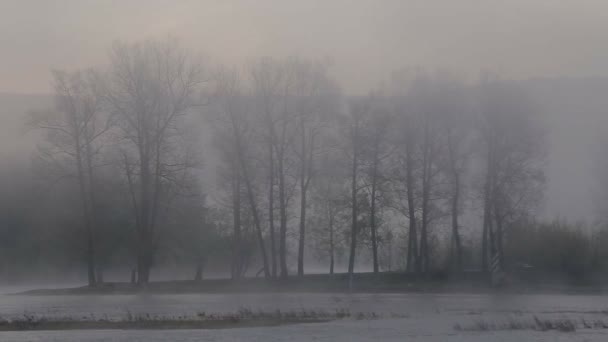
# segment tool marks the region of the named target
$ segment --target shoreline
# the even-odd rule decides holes
[[[74,321],[48,320],[37,322],[4,322],[0,323],[0,332],[15,331],[76,330],[172,330],[198,329],[202,330],[213,329],[227,329],[240,328],[263,327],[272,327],[286,325],[309,323],[320,323],[332,321],[328,319],[286,320],[277,320],[266,319],[262,320],[251,320],[235,321],[223,320],[215,321],[193,320],[138,321]]]
[[[478,274],[449,279],[432,278],[418,279],[406,274],[389,273],[374,274],[357,274],[354,278],[351,288],[347,274],[291,276],[285,279],[244,278],[238,280],[224,279],[207,279],[199,281],[187,280],[161,281],[153,281],[143,285],[139,285],[126,282],[108,282],[91,287],[87,286],[45,289],[43,288],[8,294],[15,295],[43,296],[48,295],[101,295],[146,293],[151,294],[261,293],[438,293],[490,294],[495,293],[520,294],[563,294],[596,295],[608,293],[608,288],[600,283],[572,283],[556,281],[519,281],[498,288],[489,286],[488,282]]]

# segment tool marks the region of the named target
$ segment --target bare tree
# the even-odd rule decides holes
[[[158,240],[158,216],[163,196],[175,180],[173,174],[191,166],[192,161],[174,155],[180,144],[180,124],[182,119],[196,107],[202,104],[200,96],[201,87],[206,81],[201,65],[197,62],[189,59],[176,41],[170,39],[163,42],[154,41],[132,44],[116,43],[112,51],[107,100],[110,109],[115,115],[124,140],[123,154],[132,201],[137,234],[136,244],[138,284],[148,283],[154,255]]]
[[[378,250],[379,246],[378,217],[382,210],[381,198],[385,189],[386,179],[385,170],[383,162],[389,157],[393,148],[389,146],[389,129],[391,122],[391,115],[387,107],[387,103],[383,103],[382,99],[377,96],[370,98],[372,108],[369,112],[362,134],[364,142],[362,148],[362,163],[364,167],[365,183],[369,193],[369,217],[370,239],[372,251],[372,257],[373,273],[379,273],[379,254]]]
[[[323,155],[320,159],[318,172],[312,187],[312,228],[311,233],[313,248],[321,258],[325,260],[329,259],[329,274],[334,274],[336,258],[342,254],[344,243],[340,228],[349,223],[342,219],[344,211],[348,209],[349,205],[348,185],[344,176],[344,169],[339,166],[339,157],[334,153],[329,152]]]
[[[233,140],[232,144],[237,163],[240,170],[240,175],[235,178],[234,197],[235,201],[235,232],[241,231],[237,226],[237,222],[240,226],[240,196],[238,195],[241,178],[244,183],[246,194],[251,212],[263,263],[263,272],[267,278],[271,277],[271,270],[269,267],[262,226],[258,205],[257,195],[254,186],[253,174],[250,167],[251,157],[250,159],[251,145],[248,149],[246,135],[249,129],[245,115],[245,98],[242,92],[240,82],[236,71],[224,70],[217,73],[216,82],[217,86],[214,98],[216,101],[220,117],[229,127],[230,135]]]
[[[415,124],[415,119],[407,105],[406,98],[402,90],[396,89],[396,94],[392,95],[391,104],[396,116],[398,130],[400,134],[396,134],[394,142],[397,146],[396,152],[391,163],[392,193],[396,198],[391,205],[408,220],[408,235],[406,269],[409,272],[414,272],[418,273],[422,270],[419,255],[418,227],[419,223],[419,205],[420,201],[417,195],[419,192],[419,186],[414,175],[419,171],[420,163],[416,157],[416,151],[419,137],[419,133]],[[400,88],[404,85],[398,85]]]
[[[483,148],[481,156],[485,169],[483,192],[483,202],[482,263],[487,271],[488,257],[498,256],[500,266],[504,268],[503,238],[506,230],[511,223],[523,216],[531,214],[537,206],[542,196],[545,178],[543,169],[545,157],[543,128],[534,116],[534,105],[523,90],[514,85],[499,81],[486,81],[481,84],[480,95],[480,134]]]
[[[276,246],[277,242],[275,228],[275,197],[277,178],[276,174],[277,164],[276,160],[277,148],[277,126],[282,77],[282,73],[277,71],[272,60],[263,58],[253,64],[250,68],[250,73],[252,81],[252,94],[254,98],[261,116],[261,120],[264,124],[262,131],[263,139],[267,145],[268,171],[268,215],[270,238],[270,255],[273,277],[277,277],[277,250]]]
[[[364,118],[367,116],[370,110],[370,103],[365,99],[360,99],[352,104],[347,118],[348,122],[348,149],[350,153],[351,163],[350,171],[351,215],[350,243],[348,268],[349,280],[349,287],[352,287],[353,276],[354,272],[356,254],[357,238],[359,231],[358,223],[359,219],[359,206],[358,197],[360,185],[359,173],[361,152],[362,127]]]
[[[96,282],[96,272],[102,280],[96,261],[96,240],[98,215],[96,195],[96,177],[95,170],[101,147],[100,141],[102,136],[110,127],[111,122],[108,116],[102,113],[101,106],[100,81],[96,73],[92,71],[83,71],[69,72],[54,70],[53,74],[55,97],[55,110],[32,113],[32,120],[30,125],[47,131],[47,144],[40,149],[41,155],[46,161],[63,170],[61,177],[75,175],[77,181],[82,209],[83,222],[86,238],[86,249],[87,274],[89,286],[94,286]]]
[[[271,257],[276,265],[274,217],[274,184],[278,182],[279,212],[279,264],[281,277],[287,277],[286,243],[287,235],[288,187],[286,183],[287,163],[287,152],[290,142],[292,114],[287,100],[292,90],[292,82],[291,71],[283,64],[270,58],[263,58],[251,67],[253,94],[261,103],[263,115],[263,120],[266,124],[266,139],[268,143],[269,173],[269,190],[268,194],[269,210],[269,222],[271,233]],[[275,264],[273,274],[276,274],[277,268]]]
[[[402,135],[396,142],[398,146],[394,160],[393,181],[394,179],[393,191],[398,200],[392,205],[408,219],[408,226],[407,270],[423,274],[431,269],[431,252],[430,241],[433,233],[431,229],[446,213],[442,202],[447,196],[445,169],[446,147],[443,126],[443,118],[447,109],[445,105],[441,75],[431,75],[418,71],[412,81],[407,82],[397,79],[394,86],[393,105]]]
[[[298,260],[298,275],[302,276],[304,272],[304,258],[306,223],[307,195],[310,183],[315,169],[314,164],[316,156],[321,153],[327,147],[320,144],[324,140],[320,137],[329,121],[330,117],[336,110],[337,93],[335,84],[329,79],[324,65],[319,63],[295,61],[295,92],[294,97],[297,126],[296,131],[299,139],[295,139],[295,153],[298,157],[300,166],[299,175],[300,206],[299,221]]]
[[[466,193],[465,182],[466,171],[471,158],[472,150],[472,137],[473,127],[471,123],[472,108],[469,103],[468,97],[463,85],[451,80],[443,80],[438,86],[438,100],[441,104],[439,110],[440,114],[439,123],[444,145],[446,149],[444,159],[443,166],[449,186],[448,192],[451,221],[450,258],[455,269],[461,272],[463,265],[463,255],[462,234],[460,228],[459,218],[463,210],[463,199]]]

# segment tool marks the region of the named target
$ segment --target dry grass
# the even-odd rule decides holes
[[[145,313],[134,314],[128,310],[123,318],[111,319],[106,316],[102,317],[97,317],[93,314],[81,317],[48,317],[25,314],[16,318],[0,318],[0,331],[33,330],[62,330],[85,329],[216,329],[261,326],[273,326],[290,324],[326,322],[341,319],[368,320],[381,318],[375,313],[352,313],[344,308],[333,311],[315,310],[283,311],[279,310],[273,311],[255,311],[244,308],[235,312],[229,313],[214,313],[200,312],[193,316],[182,315],[178,316],[168,316]]]
[[[499,321],[479,320],[470,325],[455,324],[454,329],[458,331],[493,331],[516,330],[551,331],[568,332],[574,332],[578,329],[608,329],[608,324],[602,320],[597,319],[592,321],[588,321],[583,318],[576,320],[567,318],[551,319],[542,319],[534,315],[531,319],[516,319],[511,317],[505,321]]]

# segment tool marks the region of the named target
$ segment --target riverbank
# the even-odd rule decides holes
[[[118,319],[105,317],[98,317],[93,314],[83,317],[49,317],[25,314],[16,318],[0,319],[0,331],[26,331],[49,330],[68,330],[145,329],[167,330],[182,329],[221,329],[255,327],[268,327],[304,323],[321,323],[341,319],[376,319],[374,314],[364,313],[352,314],[346,310],[337,310],[333,312],[308,310],[292,311],[282,311],[278,310],[268,312],[243,309],[230,313],[213,313],[199,312],[194,317],[188,316],[161,316],[150,314],[134,314],[127,312],[124,317]]]
[[[123,282],[110,282],[93,286],[84,286],[67,288],[39,289],[17,293],[21,295],[68,295],[155,293],[161,294],[199,293],[283,292],[331,292],[388,293],[427,292],[432,293],[486,293],[490,292],[541,293],[604,294],[608,288],[599,283],[575,283],[556,280],[517,281],[500,288],[493,288],[488,285],[487,277],[480,273],[472,272],[453,277],[448,277],[438,274],[423,278],[408,274],[392,272],[378,273],[356,273],[351,280],[347,274],[313,274],[300,277],[293,276],[283,279],[243,278],[238,280],[224,279],[207,279],[199,281],[186,280],[164,281],[155,281],[142,285]]]

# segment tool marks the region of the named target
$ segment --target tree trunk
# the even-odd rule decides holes
[[[280,229],[280,235],[279,252],[280,266],[281,270],[280,275],[281,278],[287,278],[288,272],[286,258],[286,241],[287,219],[286,205],[285,190],[285,176],[283,158],[284,158],[283,149],[281,146],[280,150],[281,152],[278,156],[279,178],[279,183]]]
[[[269,139],[269,191],[268,196],[269,208],[269,219],[270,241],[270,255],[272,267],[272,277],[275,278],[277,277],[276,246],[275,230],[274,221],[274,184],[275,180],[274,171],[274,161],[273,144],[271,139]]]
[[[95,272],[96,268],[94,243],[92,229],[91,224],[92,226],[90,211],[91,208],[87,194],[85,175],[82,154],[82,148],[78,128],[75,128],[75,149],[80,196],[82,205],[86,239],[86,256],[87,268],[88,286],[96,286]]]
[[[358,229],[357,224],[358,214],[357,191],[357,179],[358,159],[357,161],[358,153],[358,122],[356,122],[353,132],[352,140],[353,150],[351,176],[351,201],[352,209],[351,232],[350,250],[348,270],[349,276],[349,288],[352,288],[353,276],[354,270],[357,239]]]
[[[232,192],[233,200],[233,242],[232,279],[239,279],[242,273],[241,241],[241,216],[240,175],[238,169],[235,168],[234,173],[233,194]]]
[[[494,198],[494,213],[496,228],[496,251],[498,254],[498,258],[501,269],[504,269],[504,265],[503,242],[503,230],[502,219],[499,205],[497,196],[495,193]]]
[[[197,261],[194,279],[194,281],[200,282],[203,278],[203,273],[205,261],[205,258],[199,258],[199,260]]]
[[[262,256],[264,272],[266,278],[270,278],[271,274],[268,265],[268,260],[264,240],[261,228],[260,220],[258,215],[258,211],[253,192],[251,181],[247,172],[245,169],[243,169],[246,187],[253,218],[257,236],[259,244],[260,252]],[[244,166],[244,161],[242,161],[242,169]]]
[[[371,243],[372,241],[373,267],[373,271],[375,274],[379,272],[378,257],[377,237],[376,220],[376,193],[377,179],[378,157],[378,148],[376,144],[376,147],[373,165],[371,185],[370,215]]]
[[[428,127],[428,120],[425,124],[424,137],[423,156],[422,165],[423,169],[422,182],[422,206],[421,229],[420,256],[422,264],[421,269],[423,273],[427,273],[430,267],[429,262],[428,232],[430,191],[431,185],[431,156]]]
[[[462,271],[462,247],[461,240],[459,232],[459,225],[458,221],[459,215],[459,208],[460,186],[460,181],[458,173],[454,170],[454,187],[452,197],[452,238],[454,249],[455,256],[453,255],[454,264],[457,271]]]
[[[490,140],[486,158],[486,177],[484,187],[484,202],[482,248],[482,269],[485,273],[489,271],[489,256],[493,255],[493,235],[491,231],[492,217],[491,211],[492,207],[492,192],[493,170],[494,172],[492,153],[492,145]]]
[[[101,263],[97,263],[96,274],[96,284],[103,284],[104,282],[103,271],[103,267],[99,264]]]
[[[334,275],[334,233],[333,220],[333,216],[330,211],[329,224],[329,231],[330,235],[329,238],[330,252],[329,250],[330,256],[330,267],[329,271],[330,275]]]
[[[413,165],[413,161],[411,141],[407,143],[406,150],[406,176],[407,198],[408,205],[409,225],[408,248],[408,258],[407,262],[408,266],[408,271],[411,271],[411,268],[414,267],[414,271],[417,275],[421,271],[420,258],[418,258],[418,247],[417,226],[417,222],[415,214],[414,188]]]
[[[486,221],[485,223],[485,217],[484,220],[482,233],[482,237],[481,244],[482,242],[481,255],[481,268],[484,273],[488,271],[488,247],[487,249],[488,243],[488,226]]]
[[[298,276],[304,276],[304,246],[305,236],[306,202],[306,188],[302,181],[301,199],[300,216],[299,233],[298,256]]]
[[[300,215],[299,230],[298,253],[298,276],[304,276],[304,254],[305,238],[306,216],[306,203],[307,181],[307,164],[306,137],[303,119],[302,120],[300,129],[301,131],[301,146],[300,185]]]
[[[240,165],[245,183],[246,190],[253,217],[261,255],[262,255],[263,267],[264,273],[266,278],[270,278],[271,273],[269,268],[267,254],[263,237],[260,219],[259,220],[258,210],[248,169],[244,154],[244,147],[242,143],[238,126],[235,118],[231,115],[231,122],[235,136],[236,143],[237,155]]]
[[[96,227],[98,223],[96,198],[95,193],[95,187],[93,167],[93,152],[91,146],[92,133],[87,131],[85,137],[86,141],[85,148],[85,158],[87,170],[88,186],[88,201],[89,205],[90,235],[89,239],[92,246],[90,247],[93,260],[91,266],[96,269],[96,279],[94,279],[94,283],[103,283],[103,271],[99,261],[99,257],[97,255],[98,251],[95,243],[96,239],[95,235],[97,230]]]
[[[141,181],[140,190],[140,206],[139,219],[140,225],[138,229],[137,267],[138,277],[137,281],[140,285],[148,283],[149,279],[149,241],[150,206],[150,195],[151,177],[149,147],[146,141],[148,137],[142,137],[139,145],[140,167],[140,177]],[[145,125],[143,125],[145,132]]]
[[[488,246],[490,217],[490,210],[489,206],[490,200],[490,196],[489,192],[490,184],[489,176],[490,171],[488,169],[486,177],[486,182],[484,186],[484,206],[483,221],[482,244],[482,256],[481,254],[482,269],[484,272],[488,272]]]
[[[87,264],[88,286],[95,286],[96,284],[95,272],[96,266],[94,253],[94,244],[93,239],[89,232],[87,232]]]

